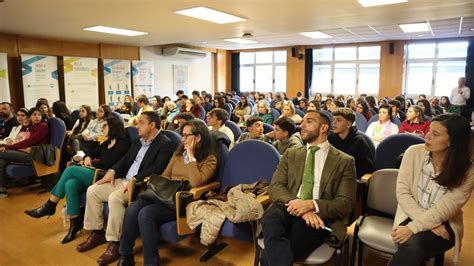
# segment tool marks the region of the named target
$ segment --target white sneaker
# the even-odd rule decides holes
[[[85,155],[85,153],[84,152],[80,150],[80,151],[77,152],[76,155],[73,156],[73,160],[77,162],[78,162],[82,161]]]

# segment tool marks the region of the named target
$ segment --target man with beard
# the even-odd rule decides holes
[[[19,124],[14,114],[13,113],[13,108],[10,102],[3,102],[1,103],[0,104],[0,120],[4,120],[0,122],[0,139],[4,139],[4,138],[8,137],[13,127],[18,126]]]
[[[354,207],[356,192],[356,173],[353,158],[331,146],[327,140],[330,123],[329,118],[324,113],[317,111],[308,111],[301,125],[301,138],[306,142],[306,146],[286,150],[274,174],[268,191],[273,203],[265,213],[262,222],[265,249],[262,262],[269,265],[292,265],[294,260],[304,258],[325,242],[332,246],[340,245],[346,233],[346,226],[348,218]]]

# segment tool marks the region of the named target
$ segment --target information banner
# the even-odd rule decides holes
[[[153,62],[141,61],[132,61],[132,67],[133,87],[133,91],[135,97],[141,94],[145,94],[148,98],[154,96],[154,66]]]
[[[8,73],[8,67],[7,54],[3,53],[0,53],[0,102],[6,101],[9,102],[11,101],[10,96],[9,84]]]
[[[116,60],[104,59],[104,67],[103,65],[104,77],[105,101],[109,106],[113,107],[119,103],[122,103],[125,95],[131,95],[131,81],[130,76],[131,66],[130,61],[126,60]]]
[[[64,56],[64,72],[65,94],[66,104],[70,110],[79,109],[80,105],[86,104],[92,107],[93,110],[97,109],[99,104],[98,87],[98,58],[90,58],[72,57]]]
[[[37,98],[46,98],[51,104],[59,99],[58,71],[57,70],[57,57],[53,56],[31,55],[21,55],[24,98],[25,107],[30,108],[36,105]]]

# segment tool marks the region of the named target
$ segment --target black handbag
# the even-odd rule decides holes
[[[171,180],[162,176],[153,174],[149,179],[147,183],[146,188],[143,192],[140,193],[138,197],[143,200],[147,201],[151,203],[156,203],[161,204],[168,208],[172,210],[176,210],[176,203],[175,194],[179,191],[189,191],[190,185],[188,181],[183,181]]]

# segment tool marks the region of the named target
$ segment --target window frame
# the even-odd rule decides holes
[[[241,53],[252,53],[254,54],[253,59],[253,63],[248,64],[240,64],[240,67],[252,67],[253,69],[253,78],[252,82],[253,86],[251,90],[248,92],[253,92],[257,91],[256,85],[257,73],[257,66],[271,66],[272,68],[272,85],[271,92],[274,93],[276,92],[275,86],[276,74],[276,67],[279,67],[284,66],[287,71],[288,51],[286,50],[272,50],[270,51],[262,51],[244,52]],[[272,59],[271,63],[257,63],[257,53],[259,53],[260,52],[271,52],[272,54]],[[275,62],[275,52],[285,52],[286,54],[286,59],[284,63],[280,62]],[[285,90],[282,92],[286,92],[287,86],[287,84],[284,84],[284,85]],[[260,92],[269,92],[267,91],[257,90]],[[249,90],[242,90],[242,87],[241,90],[246,92]],[[287,76],[286,75],[285,80],[287,80]],[[286,71],[285,76],[287,73]]]

